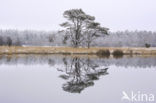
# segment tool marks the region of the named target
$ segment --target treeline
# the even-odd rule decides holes
[[[12,46],[10,45],[17,46],[25,46],[23,45],[32,46],[47,46],[45,45],[49,46],[53,44],[52,42],[54,42],[55,34],[57,34],[53,32],[37,31],[27,30],[23,31],[13,30],[0,30],[0,45],[5,45]]]
[[[10,30],[0,30],[0,45],[3,46],[24,46],[71,46],[71,43],[68,41],[64,42],[65,33],[61,32],[54,32],[38,31],[24,30],[26,31]],[[108,36],[106,35],[102,37],[96,39],[91,45],[92,46],[96,46],[115,47],[148,47],[146,46],[156,47],[156,32],[146,31],[119,31],[117,32],[110,32]],[[83,47],[84,45],[85,44],[81,45]]]
[[[122,31],[114,32],[110,33],[110,35],[104,38],[100,38],[102,39],[97,41],[100,41],[97,43],[101,46],[114,47],[151,47],[149,46],[154,47],[156,47],[156,32],[146,31],[130,31],[126,30],[128,31]]]

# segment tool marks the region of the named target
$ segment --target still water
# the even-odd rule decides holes
[[[151,94],[156,95],[156,81],[155,83],[156,75],[156,57],[152,56],[142,57],[138,56],[130,57],[124,57],[118,58],[108,57],[110,58],[91,56],[74,56],[52,55],[1,55],[0,58],[0,103],[116,103],[132,103],[132,101],[126,100],[122,100],[123,94],[123,90],[129,97],[133,91],[138,96],[142,94],[147,94],[148,97],[150,93]],[[143,101],[134,101],[137,103],[146,103]],[[156,100],[152,102],[152,103],[156,103]],[[147,103],[150,101],[146,101]]]

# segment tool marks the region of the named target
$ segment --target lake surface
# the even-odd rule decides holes
[[[55,55],[1,55],[0,58],[0,103],[131,103],[132,101],[125,100],[121,100],[123,96],[123,91],[129,95],[133,92],[139,94],[151,94],[156,95],[156,81],[155,83],[156,75],[156,56],[146,56],[142,57],[140,56],[118,57],[115,58],[111,57],[99,57],[88,55],[90,56],[77,56]],[[142,101],[141,102],[137,101],[136,103],[146,103]],[[156,101],[151,103],[156,103]],[[145,102],[148,103],[149,101]]]

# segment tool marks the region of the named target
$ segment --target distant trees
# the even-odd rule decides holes
[[[63,15],[68,21],[65,22],[60,25],[61,26],[65,28],[65,30],[64,30],[66,34],[64,38],[64,44],[66,40],[70,39],[71,43],[73,47],[79,47],[82,43],[86,43],[88,48],[90,47],[90,45],[93,41],[95,39],[98,37],[99,37],[103,34],[108,34],[108,28],[101,27],[99,23],[95,22],[95,17],[93,16],[91,16],[87,14],[81,9],[73,9],[65,11]]]
[[[7,46],[11,46],[12,45],[12,41],[10,37],[5,38],[1,36],[0,37],[0,46],[6,45]]]
[[[49,42],[54,42],[55,37],[53,36],[55,35],[49,35]]]
[[[19,38],[19,36],[13,45],[19,46],[23,45],[21,43],[21,40]]]
[[[10,46],[12,45],[12,41],[10,37],[7,37],[7,45]]]
[[[55,32],[51,32],[39,31],[23,30],[25,31],[11,30],[0,30],[0,45],[6,45],[10,44],[8,45],[19,46],[23,45],[34,46],[55,46],[56,44],[61,45],[62,43],[60,41],[62,40],[61,37],[57,37],[59,41],[59,42],[57,40],[55,40],[55,35],[57,36]],[[56,41],[58,42],[54,43],[54,41]]]
[[[83,35],[84,40],[83,41],[80,45],[80,46],[87,47],[87,45],[91,46],[104,47],[144,47],[149,46],[146,44],[150,44],[150,47],[156,47],[156,32],[146,31],[120,31],[116,32],[109,32],[109,35],[103,38],[101,36],[103,36],[104,35],[100,35],[100,37],[92,37],[92,33],[85,33],[85,35]],[[16,46],[26,45],[29,46],[71,46],[71,42],[69,38],[69,34],[68,34],[65,32],[54,32],[36,31],[32,31],[24,30],[26,31],[10,30],[0,30],[0,46],[5,45],[3,46],[8,45],[7,41],[10,39],[7,40],[8,36],[11,39],[12,43],[11,45]],[[92,42],[89,41],[91,40]]]
[[[151,47],[156,47],[156,32],[146,31],[131,31],[125,30],[127,31],[120,31],[114,32],[110,32],[108,36],[102,39],[103,38],[100,38],[95,41],[98,46],[113,47],[145,47],[146,42],[147,43],[150,44]]]
[[[4,45],[3,44],[3,38],[4,37],[0,36],[0,46]]]

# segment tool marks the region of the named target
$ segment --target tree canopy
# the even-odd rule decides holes
[[[88,47],[90,47],[90,45],[93,41],[95,38],[99,37],[103,34],[108,34],[108,30],[110,29],[103,27],[100,26],[100,23],[96,22],[95,21],[95,17],[93,16],[91,16],[87,14],[81,9],[73,9],[65,11],[63,15],[67,20],[67,21],[59,25],[65,28],[65,30],[64,30],[66,33],[65,40],[66,40],[70,39],[71,41],[72,46],[77,47],[78,47],[83,43],[87,44]]]

